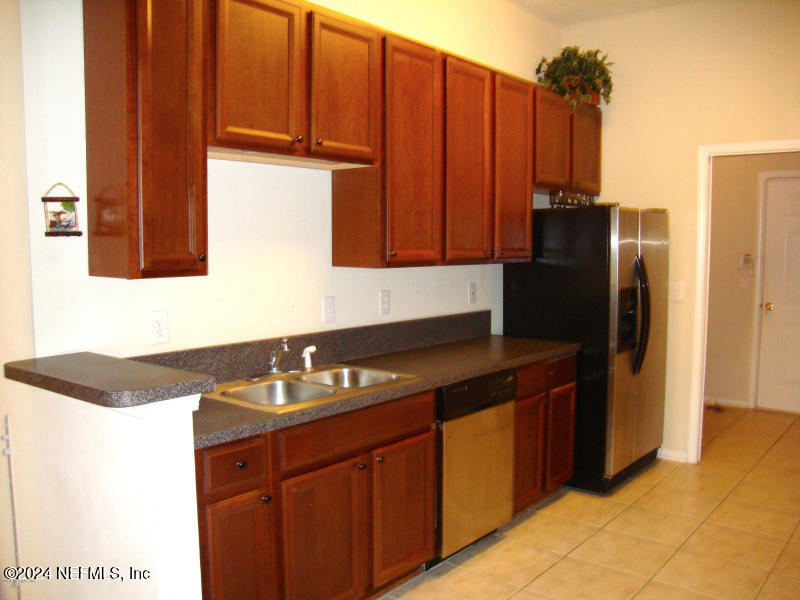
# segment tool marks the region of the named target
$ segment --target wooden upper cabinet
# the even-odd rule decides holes
[[[589,194],[600,194],[600,188],[602,112],[597,106],[582,104],[572,115],[572,129],[571,152],[572,156],[571,173],[571,184],[573,189]]]
[[[387,225],[387,263],[394,264],[433,262],[442,258],[442,226],[443,206],[442,189],[443,159],[442,155],[443,107],[442,54],[436,50],[392,35],[386,37],[385,62],[386,152],[385,168]]]
[[[209,145],[230,145],[288,152],[301,150],[307,143],[306,121],[305,28],[300,6],[276,0],[216,0],[216,27],[212,29],[211,36],[214,47],[210,53],[209,96]]]
[[[491,258],[493,229],[492,190],[492,127],[493,115],[492,72],[486,68],[449,56],[446,60],[446,83],[445,112],[446,118],[445,147],[445,258],[449,261],[484,259]]]
[[[374,161],[379,155],[381,102],[380,83],[380,30],[318,13],[311,14],[311,97],[310,150],[316,154]]]
[[[534,86],[527,82],[497,73],[495,80],[495,121],[494,156],[495,165],[494,192],[494,253],[496,259],[531,258],[531,216],[533,193],[533,109]]]
[[[536,185],[557,188],[567,188],[570,183],[570,133],[571,121],[568,103],[560,95],[537,85],[535,91],[535,109],[534,113],[535,123],[535,157],[534,162],[535,174],[534,179]]]
[[[205,111],[203,80],[203,4],[186,0],[85,0],[84,7],[88,217],[90,275],[130,278],[207,274]]]

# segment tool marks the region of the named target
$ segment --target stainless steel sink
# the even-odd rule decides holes
[[[335,390],[293,381],[278,380],[255,383],[251,385],[220,392],[224,396],[261,405],[282,406],[305,402],[334,394]]]
[[[356,367],[339,367],[298,376],[297,380],[344,388],[358,388],[369,387],[398,380],[402,376],[396,373]]]
[[[219,384],[214,392],[205,394],[205,397],[273,413],[283,413],[337,401],[409,382],[419,378],[418,376],[355,366],[335,364],[316,368],[310,371],[269,375],[256,380],[241,380]]]

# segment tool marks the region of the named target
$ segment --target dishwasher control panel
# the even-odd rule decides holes
[[[517,387],[516,368],[493,373],[452,384],[439,389],[437,395],[437,421],[447,421],[479,411],[489,407],[498,405],[515,399]]]

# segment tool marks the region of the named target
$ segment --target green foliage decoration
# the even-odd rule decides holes
[[[609,67],[615,63],[607,62],[608,54],[600,55],[600,50],[589,50],[581,52],[579,46],[567,46],[562,49],[561,54],[549,61],[543,56],[536,70],[537,82],[563,96],[569,103],[571,112],[582,103],[590,101],[593,92],[597,93],[609,104],[613,85]]]

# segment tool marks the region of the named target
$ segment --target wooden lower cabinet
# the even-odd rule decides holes
[[[265,490],[255,490],[202,507],[206,555],[206,578],[204,588],[204,600],[265,600],[278,598],[278,585],[275,531],[278,516],[272,497]]]
[[[374,469],[372,475],[372,539],[373,555],[372,586],[378,588],[433,558],[435,551],[435,433],[431,431],[422,435],[373,451],[371,456]]]
[[[574,430],[575,416],[576,386],[574,382],[549,390],[548,396],[547,419],[547,442],[545,484],[545,490],[550,491],[568,480],[572,475],[573,470]]]
[[[514,494],[514,511],[517,512],[545,495],[544,459],[546,451],[547,428],[547,393],[542,393],[517,401],[515,407],[515,445]]]
[[[515,408],[514,511],[519,511],[552,492],[572,476],[573,468],[574,433],[576,392],[575,375],[575,356],[531,365],[518,370],[518,397]]]
[[[363,598],[367,589],[375,589],[407,573],[434,556],[435,466],[434,432],[430,432],[374,450],[368,455],[359,456],[282,482],[283,516],[284,577],[287,600],[342,600]]]

